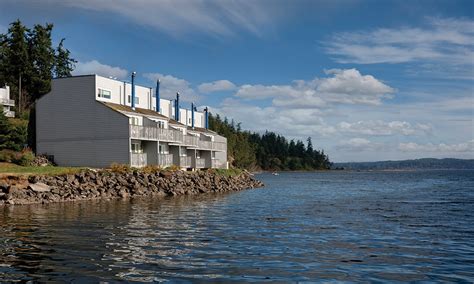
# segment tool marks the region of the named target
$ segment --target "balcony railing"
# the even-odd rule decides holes
[[[195,166],[193,167],[198,168],[205,168],[205,159],[203,158],[196,158],[195,161]]]
[[[147,165],[147,157],[146,153],[131,153],[131,166],[134,167],[143,167]]]
[[[15,113],[14,111],[4,110],[4,113],[6,117],[15,117]]]
[[[158,154],[158,165],[165,167],[170,166],[173,164],[173,155],[171,154]]]
[[[212,168],[226,168],[226,162],[223,162],[219,160],[215,159],[213,159],[212,162]]]
[[[15,101],[10,99],[2,98],[0,98],[0,103],[1,105],[5,105],[14,106],[15,105]]]
[[[180,159],[180,164],[179,166],[183,168],[190,168],[191,166],[191,157],[187,156],[181,156]]]
[[[194,136],[190,135],[184,135],[181,131],[169,129],[164,129],[156,127],[134,125],[130,125],[130,135],[132,139],[137,139],[150,140],[171,142],[181,144],[185,146],[194,147],[205,150],[225,151],[227,147],[226,143],[222,142],[216,142],[200,140],[199,137]]]
[[[184,145],[188,146],[192,146],[197,147],[199,143],[199,137],[187,135],[185,136],[184,137]]]

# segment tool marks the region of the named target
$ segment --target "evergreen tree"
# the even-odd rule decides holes
[[[12,97],[17,103],[17,109],[20,114],[25,109],[24,94],[25,85],[28,81],[28,77],[31,71],[31,63],[28,52],[28,40],[27,36],[29,31],[19,20],[17,20],[10,24],[7,35],[3,37],[2,51],[3,55],[1,57],[3,62],[2,64],[3,75],[1,76],[11,88],[12,93]]]
[[[53,28],[53,24],[46,24],[45,26],[39,25],[35,25],[33,30],[29,34],[29,52],[32,65],[32,71],[30,77],[30,84],[28,84],[31,102],[33,102],[40,97],[50,91],[51,87],[52,71],[55,64],[55,57],[54,50],[52,46],[51,33]]]
[[[56,50],[55,59],[55,61],[54,76],[58,78],[67,77],[71,76],[71,72],[74,70],[75,66],[76,60],[70,57],[70,51],[66,48],[64,48],[63,43],[65,39],[63,38],[60,42]]]
[[[288,141],[285,137],[272,132],[267,131],[262,135],[241,130],[240,123],[231,122],[226,118],[222,119],[219,115],[214,116],[210,113],[209,120],[210,129],[227,138],[227,146],[228,160],[232,166],[241,168],[271,170],[304,170],[329,169],[330,165],[329,159],[324,153],[313,149],[312,140],[308,138],[306,148],[302,141],[298,140],[295,142],[294,140]]]
[[[8,121],[8,119],[5,115],[3,111],[3,107],[4,106],[0,105],[0,150],[6,149],[10,149],[11,147],[11,136],[10,138],[11,131],[11,127]]]

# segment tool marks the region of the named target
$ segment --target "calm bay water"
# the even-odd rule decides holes
[[[418,171],[414,172],[354,172],[282,173],[278,176],[264,174],[256,176],[267,184],[266,188],[227,194],[159,199],[144,199],[128,201],[93,201],[59,204],[6,207],[0,208],[0,282],[18,280],[95,282],[102,281],[137,281],[141,282],[175,280],[195,282],[222,281],[303,281],[307,280],[390,281],[443,281],[474,282],[474,171]]]

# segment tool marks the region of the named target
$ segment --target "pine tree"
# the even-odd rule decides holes
[[[30,84],[28,84],[28,90],[30,94],[30,101],[33,102],[40,97],[50,91],[51,87],[52,71],[55,64],[55,57],[54,50],[52,46],[51,33],[53,28],[53,24],[46,24],[45,26],[39,25],[35,25],[33,30],[29,34],[29,48],[30,58],[32,65],[32,72],[30,78]]]
[[[60,42],[56,50],[55,59],[55,61],[54,76],[58,78],[67,77],[71,76],[71,73],[74,69],[77,62],[76,60],[70,57],[70,51],[66,48],[64,48],[63,43],[65,39],[63,38]]]
[[[17,102],[17,109],[20,114],[25,107],[24,100],[24,85],[28,82],[27,78],[31,71],[31,63],[28,52],[28,40],[27,36],[29,31],[18,19],[15,22],[11,23],[7,34],[4,38],[4,43],[2,44],[3,62],[2,66],[3,74],[2,76],[7,84],[10,85],[13,99]],[[19,85],[22,85],[21,90],[20,89]]]
[[[11,136],[10,138],[11,131],[11,127],[8,121],[8,119],[5,115],[3,111],[3,107],[4,106],[0,105],[0,150],[6,149],[10,149],[11,147]]]

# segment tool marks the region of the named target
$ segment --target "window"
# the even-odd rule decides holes
[[[139,120],[139,118],[137,117],[130,117],[130,124],[133,125],[140,125]]]
[[[165,127],[165,123],[162,121],[158,121],[158,128],[164,129]]]
[[[135,96],[135,104],[139,104],[139,97],[137,96]],[[128,98],[128,103],[131,103],[131,95],[129,95]]]
[[[132,142],[131,145],[131,152],[134,153],[143,153],[143,149],[141,143],[137,142]]]
[[[216,159],[216,154],[215,156],[216,152],[212,152],[212,156],[211,154],[212,158],[212,159]]]
[[[98,97],[100,98],[111,99],[111,92],[107,90],[101,89],[99,87],[98,92]]]

